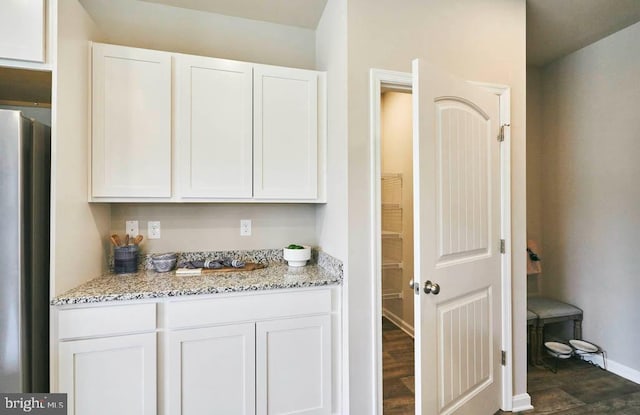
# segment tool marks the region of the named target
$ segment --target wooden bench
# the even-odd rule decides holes
[[[582,339],[582,327],[583,311],[577,307],[567,303],[545,297],[529,297],[527,303],[527,309],[537,315],[537,319],[535,341],[535,350],[532,354],[537,364],[542,355],[544,339],[544,327],[549,324],[567,321],[573,321],[573,339]]]

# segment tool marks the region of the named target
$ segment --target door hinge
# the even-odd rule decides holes
[[[502,124],[500,127],[498,137],[497,135],[497,139],[499,142],[503,142],[505,138],[504,129],[505,127],[509,127],[511,125],[509,124]]]
[[[501,364],[502,366],[506,366],[506,351],[501,351]]]
[[[499,245],[500,253],[502,253],[502,254],[506,253],[506,244],[504,239],[500,239],[500,247]]]

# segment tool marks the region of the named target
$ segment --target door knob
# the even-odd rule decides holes
[[[431,294],[435,295],[439,294],[440,290],[440,286],[436,283],[432,283],[431,281],[427,280],[425,284],[424,289],[425,294]]]
[[[418,282],[414,282],[413,278],[412,280],[409,281],[409,287],[414,290],[416,295],[420,294],[419,293],[419,284]]]

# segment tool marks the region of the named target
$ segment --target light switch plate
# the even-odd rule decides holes
[[[125,234],[128,234],[131,238],[135,238],[139,233],[139,222],[135,220],[130,220],[126,221],[126,227]]]

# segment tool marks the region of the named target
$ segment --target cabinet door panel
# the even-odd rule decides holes
[[[5,0],[2,3],[0,15],[0,58],[38,62],[45,62],[45,4],[44,0],[31,0],[27,1]]]
[[[245,415],[255,415],[255,324],[242,324],[209,328],[175,331],[170,333],[169,358],[169,414],[176,415],[226,414]]]
[[[257,415],[293,414],[322,415],[331,413],[331,344],[330,315],[287,319],[256,323],[257,402]]]
[[[170,53],[100,44],[93,44],[92,122],[92,193],[93,197],[171,197],[171,57]]]
[[[248,64],[217,59],[178,55],[176,59],[177,77],[177,121],[176,130],[178,142],[176,149],[178,153],[180,193],[181,198],[251,198],[252,194],[252,66]]]
[[[257,66],[254,70],[254,197],[266,199],[317,199],[318,155],[318,76],[317,72],[295,69]]]
[[[68,393],[68,410],[70,415],[156,415],[156,333],[146,334],[72,341],[59,343],[59,392]]]

